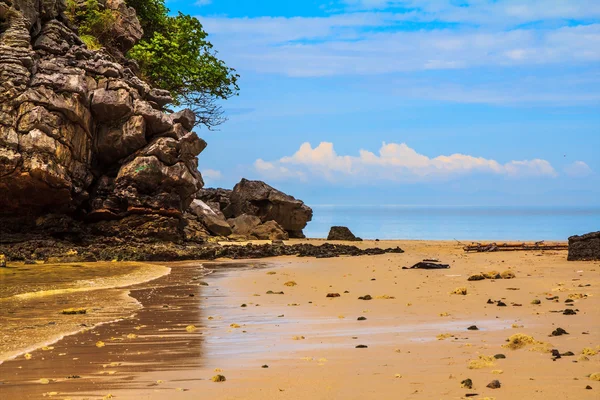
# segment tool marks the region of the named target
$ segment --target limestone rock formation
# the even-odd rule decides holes
[[[291,238],[304,238],[302,230],[312,218],[312,210],[301,201],[274,188],[261,181],[254,181],[242,179],[234,188],[229,195],[229,204],[224,207],[222,211],[227,218],[234,218],[243,214],[253,215],[258,217],[263,223],[272,220],[277,222],[288,233]],[[219,200],[219,204],[227,203]]]
[[[600,231],[577,236],[577,235],[569,237],[568,241],[569,243],[568,256],[568,260],[572,261],[577,260],[583,261],[584,260],[600,260]]]
[[[356,241],[362,241],[362,239],[356,236],[351,232],[349,228],[342,226],[332,226],[326,240]]]
[[[207,145],[192,131],[195,116],[189,109],[173,114],[164,113],[163,107],[171,101],[168,92],[152,88],[138,78],[116,54],[89,50],[70,26],[64,15],[66,1],[0,0],[0,194],[0,209],[3,215],[38,216],[49,212],[66,213],[96,225],[94,229],[98,234],[113,235],[119,232],[146,237],[153,232],[162,239],[183,240],[183,214],[203,184],[196,157]],[[100,5],[113,10],[118,22],[113,33],[115,51],[125,53],[142,37],[142,30],[133,8],[128,8],[123,0],[101,0]],[[148,222],[154,227],[148,231]]]

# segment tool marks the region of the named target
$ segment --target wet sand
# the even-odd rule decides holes
[[[29,360],[22,357],[0,364],[0,398],[41,398],[45,394],[54,398],[97,399],[110,395],[120,399],[306,399],[462,398],[471,393],[473,398],[540,399],[598,399],[600,384],[586,376],[600,371],[600,355],[580,355],[584,348],[600,351],[600,262],[567,262],[564,251],[464,254],[456,243],[415,241],[386,242],[362,242],[363,247],[400,245],[407,253],[353,258],[318,259],[289,257],[219,265],[204,263],[217,271],[205,277],[200,262],[168,263],[172,274],[128,289],[131,296],[143,306],[133,317],[70,336],[52,345],[53,349],[33,351]],[[528,345],[518,351],[502,347],[508,337],[516,333],[527,334],[548,345]],[[424,258],[436,258],[451,265],[447,270],[401,270]],[[513,279],[466,281],[470,273],[510,270],[517,276]],[[493,360],[483,368],[469,369],[469,361],[501,353],[507,358]],[[575,353],[555,360],[546,350]],[[569,335],[549,337],[558,326],[565,329]],[[494,378],[502,382],[499,390],[485,387]],[[457,287],[466,287],[467,296],[449,294]],[[210,377],[222,373],[228,380],[215,384]],[[473,389],[461,388],[461,380],[472,378]],[[565,315],[556,311],[573,308],[577,315]],[[506,308],[486,301],[504,301]],[[570,306],[563,301],[579,295]],[[339,293],[341,297],[327,298],[327,293]],[[357,300],[368,293],[373,300]],[[531,305],[532,299],[540,299],[541,305]],[[478,331],[466,330],[476,324]]]

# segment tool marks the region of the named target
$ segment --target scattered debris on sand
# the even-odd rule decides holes
[[[467,288],[463,287],[459,287],[449,293],[451,294],[462,295],[467,295]]]
[[[490,367],[495,365],[494,362],[495,358],[490,356],[480,355],[479,354],[478,359],[472,360],[469,361],[468,366],[469,369],[480,369]]]
[[[509,251],[522,251],[545,250],[568,250],[569,246],[566,244],[544,244],[544,241],[540,241],[533,244],[521,243],[504,243],[500,244],[494,243],[473,243],[470,245],[464,246],[463,249],[466,252],[486,252]]]

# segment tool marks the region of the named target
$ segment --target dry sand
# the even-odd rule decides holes
[[[472,393],[474,399],[600,399],[600,382],[587,377],[600,371],[600,346],[600,262],[567,262],[565,251],[464,254],[456,242],[409,241],[361,242],[360,247],[400,245],[407,253],[351,258],[320,259],[291,257],[231,263],[204,279],[209,286],[200,283],[197,263],[169,263],[172,274],[132,289],[130,294],[144,306],[135,318],[104,326],[58,341],[52,350],[33,352],[30,360],[21,357],[0,365],[0,398],[40,398],[44,393],[52,398],[95,399],[110,395],[120,399],[458,399]],[[425,258],[436,258],[452,266],[445,270],[401,270]],[[468,275],[493,270],[515,272],[515,279],[467,281]],[[538,342],[516,350],[504,347],[507,338],[518,333],[530,335]],[[575,354],[553,360],[551,349]],[[461,380],[472,379],[473,389],[461,388]],[[502,385],[497,390],[485,387],[496,378]],[[549,336],[558,327],[567,331],[569,335]],[[568,308],[578,310],[574,316],[557,312]],[[449,294],[457,288],[466,288],[467,295]],[[210,379],[220,373],[227,381],[216,383]],[[504,353],[506,359],[483,358]],[[366,301],[357,298],[369,294],[374,299]],[[575,298],[571,307],[564,301],[570,297]],[[340,293],[340,297],[327,298],[328,293]],[[488,301],[504,301],[506,308]],[[466,330],[476,324],[478,331]],[[536,298],[541,304],[530,304]]]

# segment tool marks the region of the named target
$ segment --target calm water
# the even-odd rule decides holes
[[[307,237],[322,238],[327,236],[330,227],[334,225],[348,226],[354,234],[366,239],[395,239],[464,240],[565,240],[571,235],[600,230],[600,207],[543,208],[491,207],[381,206],[336,206],[324,205],[312,207],[314,212],[313,221],[309,223],[304,232]]]

